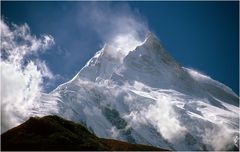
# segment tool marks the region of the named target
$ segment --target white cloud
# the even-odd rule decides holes
[[[29,26],[26,24],[20,25],[20,26],[13,24],[9,26],[1,19],[0,23],[1,33],[1,126],[1,133],[12,127],[20,123],[29,117],[30,113],[28,111],[33,105],[35,99],[39,94],[42,90],[42,86],[43,78],[47,78],[52,79],[53,75],[49,69],[44,61],[38,60],[30,60],[26,63],[24,62],[27,55],[36,54],[40,51],[44,51],[54,44],[54,38],[50,35],[43,35],[39,38],[31,34]]]
[[[54,77],[53,73],[52,73],[46,64],[46,62],[44,61],[42,61],[38,59],[37,61],[36,59],[36,64],[43,77],[50,78],[48,79],[53,79]]]

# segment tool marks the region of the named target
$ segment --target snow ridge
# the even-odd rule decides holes
[[[235,94],[226,86],[212,79],[193,70],[181,67],[164,49],[157,38],[154,34],[148,34],[144,42],[138,44],[134,50],[128,52],[128,54],[123,53],[115,47],[107,44],[90,59],[87,63],[72,80],[59,86],[49,94],[44,94],[39,100],[42,106],[38,106],[35,111],[45,107],[46,103],[51,107],[49,111],[45,110],[41,115],[50,114],[56,114],[68,119],[82,123],[99,137],[118,139],[133,143],[138,143],[151,145],[173,150],[231,150],[234,146],[234,140],[237,135],[239,138],[239,97]]]

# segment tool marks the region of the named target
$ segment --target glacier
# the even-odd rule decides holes
[[[67,119],[82,123],[92,132],[100,137],[121,140],[133,143],[145,144],[173,150],[231,150],[235,144],[234,139],[239,136],[239,97],[228,87],[192,69],[184,68],[171,57],[154,34],[150,33],[146,37],[144,41],[129,51],[123,51],[115,46],[110,44],[105,44],[103,48],[94,55],[72,80],[60,85],[55,89],[49,93],[42,93],[31,107],[30,113],[36,115],[42,115],[55,114],[63,117]]]

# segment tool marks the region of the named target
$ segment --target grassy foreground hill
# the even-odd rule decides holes
[[[52,150],[56,151],[63,150],[67,151],[71,150],[75,150],[82,151],[80,150],[88,151],[86,150],[97,151],[99,150],[104,151],[108,150],[115,151],[166,151],[160,148],[138,144],[132,144],[125,142],[109,139],[105,139],[96,137],[95,135],[88,131],[85,127],[80,124],[67,120],[57,116],[46,116],[41,118],[37,117],[32,117],[28,120],[22,124],[16,127],[9,130],[1,135],[1,150],[31,150],[31,151],[35,150],[39,151],[46,150]]]

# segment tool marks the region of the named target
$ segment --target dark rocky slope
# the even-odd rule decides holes
[[[37,117],[32,117],[24,123],[14,128],[9,130],[1,135],[1,150],[53,150],[85,150],[83,151],[90,150],[104,150],[125,151],[129,151],[127,150],[133,151],[137,150],[138,151],[145,151],[143,150],[152,151],[160,151],[165,150],[160,148],[143,145],[137,144],[130,144],[125,142],[109,139],[98,138],[93,134],[88,131],[85,127],[80,124],[75,123],[71,121],[66,120],[57,116],[46,116],[41,118]]]

